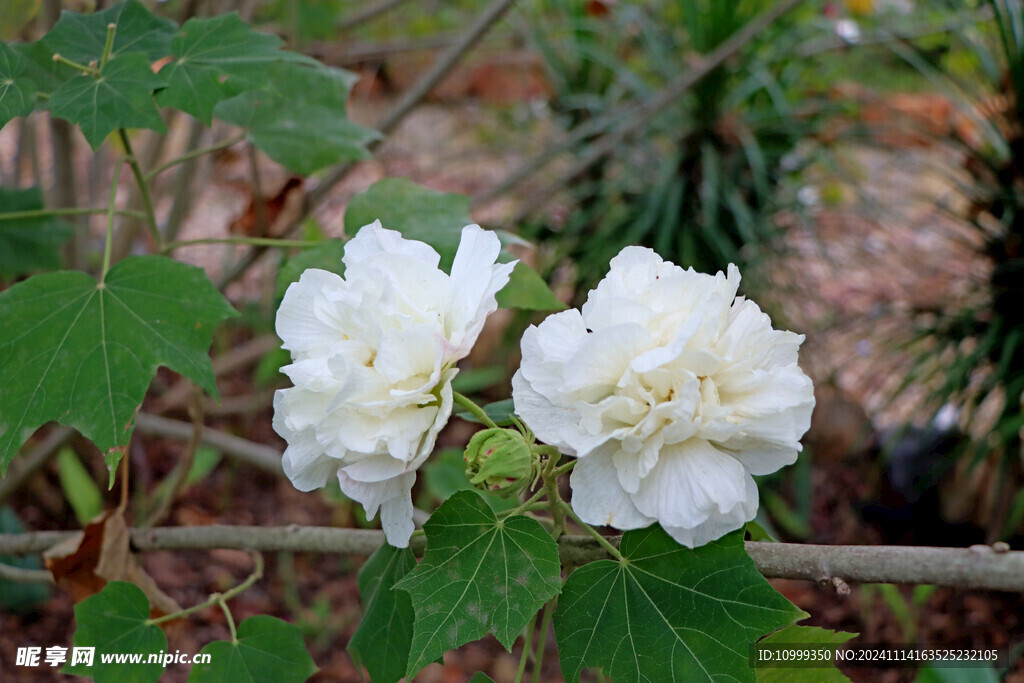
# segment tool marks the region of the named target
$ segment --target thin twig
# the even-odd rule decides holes
[[[338,31],[346,31],[371,20],[398,7],[407,0],[381,0],[378,2],[370,5],[359,11],[354,12],[349,16],[343,17],[336,27]]]
[[[197,149],[190,151],[155,168],[145,174],[146,181],[150,181],[163,172],[176,166],[201,156],[228,148],[244,140],[246,135],[243,133],[220,142],[205,148]]]
[[[53,575],[48,570],[19,568],[0,562],[0,581],[9,581],[19,583],[54,583]]]
[[[201,438],[202,443],[218,449],[226,455],[274,474],[282,474],[281,451],[265,445],[255,443],[205,426]],[[136,419],[136,427],[139,432],[177,439],[188,440],[191,436],[193,427],[190,423],[161,417],[141,412]]]
[[[760,572],[769,578],[788,578],[827,582],[836,576],[848,582],[930,584],[962,588],[1024,592],[1024,551],[1000,552],[989,546],[954,548],[893,546],[835,546],[802,544],[747,542],[746,549]],[[297,552],[322,552],[370,556],[385,540],[382,531],[300,526],[268,527],[213,525],[196,527],[131,529],[132,544],[140,551],[183,549],[230,549]],[[75,534],[71,531],[49,531],[18,534],[0,534],[0,554],[20,555],[38,553]],[[566,535],[559,538],[559,552],[563,562],[583,563],[608,558],[608,554],[590,536]],[[413,551],[421,553],[426,539],[411,540]],[[610,542],[617,543],[617,538],[608,537]]]
[[[143,172],[139,161],[132,148],[130,140],[125,129],[119,128],[118,134],[127,156],[127,160],[136,180],[140,197],[144,206],[145,220],[157,250],[162,249],[162,240],[156,220],[154,207],[147,178]]]
[[[192,384],[192,398],[189,408],[189,412],[192,428],[192,432],[183,456],[169,476],[171,480],[166,494],[154,503],[154,507],[148,516],[139,526],[144,527],[152,527],[163,521],[185,485],[197,451],[201,443],[204,430],[203,419],[204,414],[201,388]]]
[[[11,468],[0,482],[0,506],[9,497],[21,488],[22,484],[36,471],[48,462],[51,457],[75,434],[75,429],[61,426],[54,429],[39,443],[23,456],[17,457],[13,462]]]

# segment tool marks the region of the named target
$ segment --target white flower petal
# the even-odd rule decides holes
[[[648,527],[655,520],[640,513],[618,481],[615,469],[609,449],[603,449],[577,461],[570,478],[573,494],[571,502],[573,509],[583,521],[595,525],[607,525],[624,530]]]
[[[436,269],[440,260],[439,254],[431,246],[419,241],[406,239],[397,231],[384,228],[378,220],[359,229],[355,237],[346,243],[343,261],[348,269],[381,255],[404,255],[421,262],[427,266]]]
[[[416,476],[414,472],[399,475],[388,480],[377,482],[361,482],[349,477],[346,467],[338,471],[338,477],[341,490],[348,497],[363,504],[367,517],[372,519],[380,509],[382,524],[388,543],[397,547],[407,547],[413,530],[411,492]]]
[[[666,526],[662,526],[676,541],[688,547],[693,548],[706,544],[742,527],[756,516],[758,505],[758,496],[755,482],[749,476],[745,483],[746,495],[743,500],[726,513],[713,515],[701,524],[693,528]]]
[[[493,232],[485,231],[475,224],[463,228],[460,242],[451,271],[452,298],[450,315],[447,324],[450,339],[454,347],[453,358],[457,360],[466,356],[480,334],[486,317],[497,309],[496,294],[506,285],[517,262],[495,264],[501,248],[500,242]]]
[[[664,526],[694,528],[712,517],[728,513],[739,503],[746,499],[746,481],[750,476],[736,459],[719,451],[706,441],[694,438],[680,444],[664,448],[656,465],[631,496],[634,503],[643,514],[656,519]]]
[[[317,303],[323,299],[325,292],[342,289],[344,284],[340,277],[333,273],[318,269],[308,269],[301,275],[299,280],[288,288],[278,310],[275,326],[278,335],[284,342],[283,347],[294,352],[299,351],[313,351],[328,347],[339,339],[343,333],[332,321],[317,314]]]

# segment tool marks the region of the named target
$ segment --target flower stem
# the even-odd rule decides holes
[[[140,195],[144,204],[146,222],[157,250],[163,252],[163,241],[156,222],[154,207],[147,179],[143,173],[132,147],[125,128],[118,128],[118,134],[126,153],[128,162],[139,187]]]
[[[114,22],[107,25],[107,32],[104,46],[98,69],[100,74],[110,57],[116,32],[117,26]]]
[[[230,238],[207,238],[172,242],[163,246],[162,253],[169,253],[174,250],[182,247],[203,244],[243,244],[284,248],[300,248],[311,247],[323,243],[322,241],[294,240],[271,238],[247,237],[234,237]]]
[[[61,63],[74,69],[96,77],[100,76],[99,70],[91,66],[84,65],[68,59],[58,54],[54,54],[52,58],[55,62]]]
[[[116,193],[118,188],[119,178],[123,162],[118,162],[115,167],[111,188],[107,213],[107,227],[102,269],[101,273],[100,282],[104,281],[110,267],[111,254],[112,250],[114,217],[116,213],[115,209]]]
[[[534,669],[532,679],[532,683],[539,683],[547,637],[547,633],[551,620],[557,597],[550,600],[545,606],[543,615],[541,628],[537,645],[537,651],[534,663]]]
[[[556,459],[551,457],[546,464],[542,476],[544,484],[544,490],[547,495],[549,508],[555,525],[552,531],[552,536],[556,541],[565,531],[565,518],[562,507],[562,501],[558,489],[558,479],[554,472]]]
[[[147,620],[146,625],[154,625],[173,620],[202,610],[215,604],[223,604],[246,590],[262,578],[264,567],[263,557],[259,552],[252,553],[255,563],[254,571],[247,579],[232,589],[222,594],[218,593],[213,594],[206,602],[187,608],[178,612]],[[233,623],[229,620],[233,638],[235,637]]]
[[[554,471],[555,475],[560,475],[570,471],[575,467],[578,460],[574,459],[564,465],[557,467]]]
[[[232,643],[236,644],[238,643],[236,626],[231,612],[227,605],[223,596],[219,596],[217,602],[221,608],[225,616],[227,624],[228,625]]]
[[[529,624],[524,635],[523,644],[523,650],[515,680],[515,683],[521,683],[525,669],[532,647],[532,640],[536,625],[536,614]]]
[[[455,403],[463,407],[478,420],[486,426],[490,428],[498,428],[498,425],[487,415],[483,409],[467,397],[458,392],[453,392],[453,399]]]
[[[246,135],[243,133],[208,147],[191,151],[167,162],[159,166],[145,174],[146,181],[150,181],[158,175],[167,170],[194,158],[218,151],[232,146],[245,139]]]
[[[624,561],[624,557],[618,549],[610,543],[607,539],[591,526],[581,520],[572,509],[570,505],[563,501],[559,501],[561,507],[573,520],[577,524],[588,534],[594,538],[616,559],[620,561]]]

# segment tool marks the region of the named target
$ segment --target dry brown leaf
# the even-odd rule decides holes
[[[55,546],[44,554],[46,565],[51,572],[56,583],[70,592],[74,600],[78,602],[102,590],[109,581],[126,581],[137,585],[149,598],[152,616],[160,616],[181,611],[181,607],[160,589],[149,575],[141,568],[130,548],[130,536],[129,529],[120,510],[112,510],[99,519],[87,525],[81,533]]]

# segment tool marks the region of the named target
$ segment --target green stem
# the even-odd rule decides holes
[[[107,215],[107,227],[102,269],[100,280],[101,284],[105,279],[105,275],[109,272],[113,239],[113,227],[114,223],[116,195],[118,187],[120,173],[122,168],[123,162],[118,162],[115,167],[110,193]]]
[[[613,545],[602,535],[596,530],[578,517],[569,504],[563,501],[558,502],[563,511],[569,515],[573,520],[577,524],[588,534],[597,540],[607,552],[619,561],[624,561],[624,557],[617,548]]]
[[[100,76],[99,70],[91,66],[81,64],[68,59],[58,54],[54,54],[52,59],[56,62],[64,64],[72,68],[96,77]]]
[[[162,252],[167,253],[182,247],[203,244],[241,244],[285,248],[303,248],[315,246],[324,242],[320,241],[294,240],[271,238],[245,237],[233,237],[231,238],[209,238],[171,242],[163,247]]]
[[[575,467],[578,460],[574,459],[564,465],[557,467],[554,471],[555,476],[560,475],[570,471]]]
[[[534,669],[532,679],[532,683],[539,683],[546,643],[547,633],[551,620],[553,614],[554,606],[557,601],[557,597],[549,601],[545,606],[539,638],[537,646],[537,653],[534,662]]]
[[[109,59],[112,49],[117,26],[114,22],[107,25],[107,32],[104,46],[98,69],[100,74]]]
[[[524,635],[523,644],[523,650],[518,669],[514,683],[521,683],[525,669],[532,647],[532,640],[536,625],[536,615],[531,620]]]
[[[455,403],[466,409],[478,420],[489,428],[498,428],[498,426],[484,411],[481,407],[465,396],[458,392],[453,392],[453,399]]]
[[[547,461],[542,476],[544,484],[544,489],[547,495],[549,508],[555,524],[552,534],[553,538],[557,541],[558,537],[565,532],[565,518],[563,513],[562,502],[558,489],[558,482],[557,477],[554,473],[556,460],[552,458]]]
[[[219,597],[221,598],[217,601],[222,610],[225,615],[226,621],[229,628],[232,643],[236,644],[238,643],[236,626],[231,612],[226,603],[224,597]]]
[[[542,496],[546,494],[546,490],[542,487],[535,492],[529,499],[517,507],[510,510],[503,514],[510,516],[516,514],[532,509]]]
[[[108,214],[110,210],[108,206],[101,208],[70,208],[42,209],[0,213],[0,222],[4,221],[28,219],[45,217]],[[115,215],[139,218],[144,218],[144,214],[138,211],[114,209]]]
[[[156,176],[169,169],[186,162],[192,159],[230,147],[240,142],[247,136],[243,133],[217,144],[204,148],[194,150],[167,162],[146,173],[145,177],[147,181],[151,181]]]
[[[154,208],[147,179],[143,173],[132,147],[125,128],[118,128],[118,134],[127,155],[127,159],[139,188],[145,211],[145,219],[157,251],[163,251],[163,242],[156,221]]]
[[[264,563],[261,553],[252,553],[255,563],[255,568],[252,574],[244,581],[232,589],[222,594],[214,594],[205,602],[172,614],[146,620],[146,625],[154,625],[180,618],[207,608],[215,604],[224,603],[245,591],[263,577]]]

